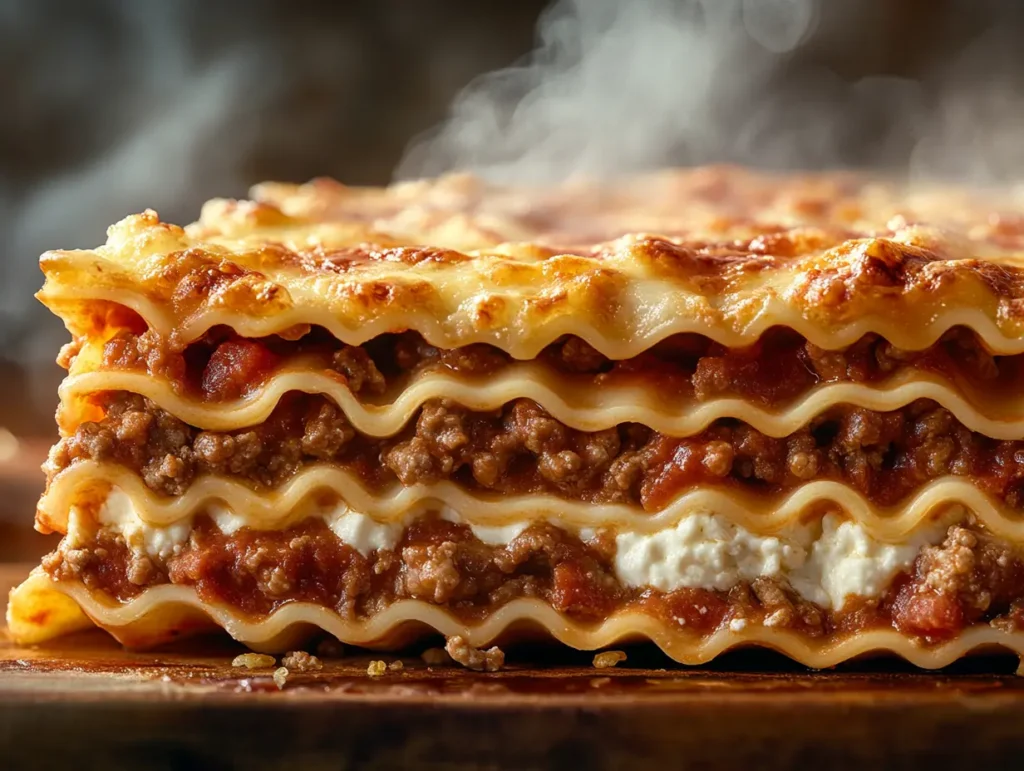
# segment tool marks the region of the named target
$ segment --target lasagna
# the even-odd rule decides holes
[[[679,663],[702,663],[735,646],[762,645],[818,668],[874,651],[890,651],[922,667],[939,667],[978,647],[1024,651],[1024,197],[1013,190],[922,189],[848,174],[777,175],[730,168],[665,171],[609,185],[574,183],[546,189],[500,188],[460,175],[381,188],[350,188],[329,180],[258,186],[249,201],[213,200],[195,224],[178,228],[149,211],[114,224],[104,247],[44,254],[42,302],[63,320],[73,338],[57,359],[67,369],[36,527],[65,538],[12,596],[7,617],[14,637],[31,643],[95,623],[129,646],[145,646],[217,626],[255,650],[286,651],[321,631],[353,644],[386,649],[432,631],[480,645],[537,634],[583,650],[648,638]]]

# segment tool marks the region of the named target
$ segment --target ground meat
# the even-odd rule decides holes
[[[146,586],[167,582],[166,571],[159,567],[143,554],[129,548],[122,536],[108,531],[100,531],[91,543],[71,546],[64,540],[56,551],[45,556],[42,561],[43,568],[54,578],[61,581],[79,581],[92,591],[104,591],[122,600],[130,599],[138,595]],[[145,567],[140,569],[140,563],[144,563]]]
[[[454,636],[447,639],[445,649],[452,660],[471,670],[493,672],[503,668],[505,660],[504,652],[499,647],[493,647],[485,651],[474,648],[461,636]]]
[[[52,474],[80,459],[115,462],[134,468],[150,488],[171,495],[182,495],[195,474],[195,458],[192,445],[194,433],[191,428],[142,397],[130,394],[121,394],[109,403],[106,417],[102,423],[85,422],[72,435],[62,440],[52,449],[45,468]]]
[[[313,404],[308,412],[301,444],[303,451],[307,456],[327,460],[337,456],[346,443],[355,437],[355,432],[339,408],[332,403],[324,402],[319,404]]]
[[[50,478],[81,458],[120,463],[137,471],[152,490],[179,496],[199,473],[242,477],[259,486],[277,486],[308,464],[330,461],[352,469],[370,488],[381,489],[396,483],[409,486],[449,479],[463,487],[511,494],[548,493],[574,500],[639,504],[649,510],[660,510],[683,491],[702,484],[751,489],[767,494],[781,494],[813,479],[832,479],[851,485],[875,503],[894,506],[932,479],[947,475],[967,476],[984,491],[1014,507],[1024,506],[1024,442],[991,440],[964,427],[945,409],[926,399],[885,414],[855,407],[836,406],[785,438],[769,437],[736,420],[721,419],[699,434],[682,439],[664,436],[632,423],[597,432],[576,431],[555,420],[536,403],[520,399],[494,412],[471,412],[444,399],[424,403],[415,422],[393,438],[373,438],[357,434],[334,403],[318,395],[288,394],[263,425],[232,432],[198,432],[139,396],[117,393],[108,395],[104,420],[84,423],[55,446],[46,467]]]
[[[950,528],[943,544],[924,548],[910,573],[896,577],[888,590],[876,598],[850,598],[841,612],[826,610],[800,597],[783,578],[760,577],[722,592],[690,587],[667,593],[621,586],[613,572],[614,542],[602,545],[600,538],[585,542],[560,528],[539,521],[504,546],[483,544],[467,526],[425,515],[409,524],[394,551],[382,550],[363,556],[341,542],[320,520],[310,520],[284,530],[220,532],[201,516],[189,541],[164,563],[129,547],[121,536],[101,529],[90,543],[63,544],[43,560],[43,568],[57,581],[78,581],[119,601],[131,600],[145,588],[131,580],[137,561],[148,560],[145,587],[167,582],[194,587],[204,601],[228,605],[247,615],[260,617],[292,601],[310,602],[333,609],[349,618],[366,618],[405,598],[443,606],[465,623],[475,623],[516,597],[534,597],[578,622],[597,622],[615,612],[632,610],[650,614],[681,631],[702,636],[727,627],[737,634],[752,625],[791,630],[814,639],[876,627],[895,628],[929,643],[948,639],[970,624],[987,623],[1013,631],[1024,623],[1024,558],[1010,544],[967,522]],[[294,653],[281,664],[296,672],[315,665],[308,654]]]
[[[371,568],[366,559],[352,548],[344,544],[320,521],[308,521],[287,531],[253,531],[245,528],[231,535],[223,534],[208,522],[200,522],[194,530],[188,544],[181,554],[168,559],[168,576],[173,583],[195,586],[200,597],[209,602],[225,602],[252,615],[268,613],[285,601],[303,601],[333,608],[345,617],[352,617],[371,589]]]
[[[398,576],[400,594],[439,604],[466,603],[501,604],[522,596],[545,596],[554,607],[569,614],[583,617],[600,616],[617,596],[618,589],[606,559],[598,552],[550,525],[539,523],[528,528],[503,548],[483,545],[467,527],[448,523],[431,522],[411,526],[399,550],[401,561]]]
[[[452,350],[439,349],[439,360],[442,365],[454,371],[474,375],[490,374],[499,370],[509,363],[509,356],[499,349],[493,346],[485,344],[473,344]]]
[[[472,375],[487,374],[497,371],[503,367],[511,360],[508,354],[493,346],[479,343],[452,349],[440,349],[427,343],[422,337],[414,333],[407,333],[399,336],[393,343],[393,349],[382,352],[382,357],[390,363],[389,369],[408,371],[439,365],[454,371]]]
[[[755,600],[764,625],[773,628],[798,628],[811,636],[819,636],[825,632],[826,614],[819,607],[798,596],[786,582],[766,577],[757,577],[750,585],[750,597]]]
[[[439,544],[417,544],[408,546],[402,549],[401,554],[403,565],[402,581],[404,591],[412,598],[424,600],[438,604],[444,604],[455,598],[456,592],[463,586],[462,577],[456,561],[459,557],[458,543],[445,541]],[[466,596],[475,595],[475,587],[469,586],[463,588]]]
[[[1004,616],[1021,597],[1021,588],[1024,584],[1024,560],[1005,542],[980,531],[954,525],[941,545],[925,547],[916,562],[911,579],[902,586],[895,602],[894,619],[897,627],[906,632],[932,640],[946,639],[967,625],[985,617]]]
[[[551,343],[538,356],[538,363],[566,375],[589,377],[593,385],[651,383],[661,390],[700,400],[732,396],[770,407],[790,401],[822,382],[875,382],[906,366],[967,379],[979,386],[998,387],[1012,394],[1019,383],[1020,357],[994,357],[971,329],[953,328],[931,347],[917,352],[898,349],[876,335],[870,333],[843,350],[826,350],[813,345],[791,330],[776,328],[767,331],[755,344],[744,348],[728,348],[697,334],[675,335],[628,360],[612,361],[577,336],[565,336]],[[217,327],[184,348],[156,334],[137,318],[121,329],[104,345],[103,365],[115,369],[143,370],[170,381],[175,388],[209,400],[233,399],[259,388],[275,367],[302,355],[310,371],[339,372],[355,395],[383,394],[391,379],[435,367],[470,375],[494,374],[512,363],[510,356],[494,346],[478,343],[449,350],[436,348],[414,333],[382,335],[361,346],[345,346],[324,329],[300,325],[281,334],[257,339],[242,338],[229,329]],[[68,367],[78,350],[74,345],[60,359]]]
[[[428,441],[421,437],[415,436],[410,439],[396,445],[384,453],[383,458],[385,464],[397,477],[403,485],[410,486],[420,483],[426,483],[431,482],[444,476],[441,464],[444,460],[436,461]]]
[[[103,349],[103,366],[112,369],[143,369],[152,375],[172,381],[184,381],[187,377],[187,368],[184,354],[168,343],[152,329],[136,335],[128,329],[121,329],[106,342]]]
[[[556,357],[563,367],[570,372],[592,373],[607,369],[612,365],[611,361],[585,341],[578,337],[570,336],[562,342],[554,344],[551,348],[553,353],[557,352]]]
[[[357,394],[361,393],[380,394],[384,392],[386,385],[385,379],[370,356],[364,349],[353,346],[346,346],[333,354],[332,359],[333,368],[346,377],[350,390]]]
[[[574,616],[598,618],[606,615],[612,603],[617,600],[620,590],[609,560],[589,546],[585,546],[561,529],[541,522],[526,529],[506,546],[494,553],[493,559],[500,572],[508,576],[528,564],[532,572],[541,567],[551,575],[549,602],[560,611]]]

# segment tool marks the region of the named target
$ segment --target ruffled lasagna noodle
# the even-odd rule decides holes
[[[44,254],[42,298],[73,334],[57,360],[68,369],[36,528],[65,538],[11,598],[7,619],[15,638],[34,642],[95,623],[128,645],[150,645],[217,626],[258,650],[284,650],[320,630],[352,644],[394,648],[430,631],[463,636],[474,646],[540,634],[583,649],[648,638],[681,663],[699,663],[741,644],[770,647],[810,666],[828,666],[871,651],[891,651],[923,667],[938,667],[978,647],[1024,651],[1024,261],[1024,223],[1013,191],[915,190],[847,175],[774,176],[725,167],[661,173],[607,187],[582,184],[542,190],[496,188],[459,176],[377,189],[352,189],[329,181],[257,187],[252,202],[213,201],[197,223],[180,229],[147,212],[114,225],[103,248]]]

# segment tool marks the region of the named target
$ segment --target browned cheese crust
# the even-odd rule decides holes
[[[298,323],[321,323],[347,343],[360,343],[388,330],[415,329],[443,349],[484,341],[527,359],[565,332],[575,332],[608,356],[627,359],[674,331],[701,331],[732,346],[752,342],[771,325],[791,325],[821,347],[838,347],[874,330],[901,348],[925,348],[957,321],[948,314],[967,310],[996,348],[1017,347],[1024,328],[1024,270],[1018,261],[1024,233],[1013,196],[935,187],[920,191],[847,175],[778,176],[718,168],[668,173],[617,184],[614,188],[568,187],[544,191],[490,188],[475,180],[457,177],[422,184],[359,190],[321,181],[306,188],[263,187],[260,202],[210,202],[198,223],[186,229],[164,223],[151,211],[111,227],[108,244],[93,251],[51,252],[41,261],[48,280],[39,297],[67,320],[74,334],[87,334],[95,320],[87,302],[114,298],[140,311],[159,332],[193,340],[218,323],[229,323],[248,337],[288,330]]]

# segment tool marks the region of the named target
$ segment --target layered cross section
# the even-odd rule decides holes
[[[368,190],[325,182],[257,187],[254,202],[211,201],[199,222],[180,229],[147,212],[114,225],[103,248],[44,254],[42,301],[64,320],[73,338],[58,359],[67,369],[36,527],[65,534],[60,546],[12,596],[8,624],[21,640],[38,640],[95,622],[129,645],[146,645],[217,626],[253,648],[282,651],[320,629],[356,645],[396,646],[428,631],[461,635],[475,645],[539,634],[585,649],[646,637],[682,663],[704,662],[737,645],[765,645],[815,667],[873,651],[890,650],[922,666],[940,666],[980,646],[1024,650],[1024,310],[1024,231],[1011,195],[932,188],[927,194],[848,176],[770,176],[730,168],[662,173],[611,188],[584,184],[549,190],[495,189],[465,176]]]

